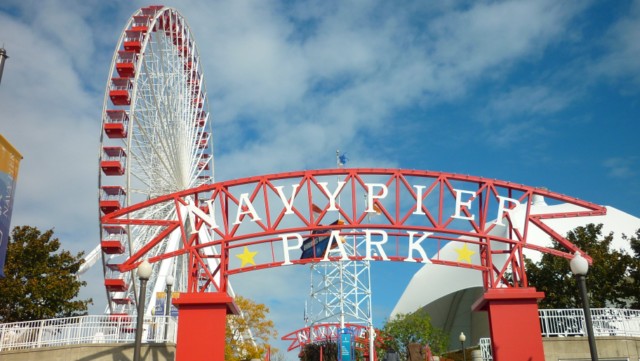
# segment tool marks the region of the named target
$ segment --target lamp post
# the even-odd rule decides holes
[[[135,338],[134,353],[134,361],[141,361],[141,344],[144,315],[144,308],[146,288],[147,282],[151,275],[152,271],[152,266],[146,259],[137,267],[137,275],[140,281],[140,288],[137,312],[137,322]]]
[[[171,292],[172,286],[174,282],[174,276],[170,275],[166,277],[166,300],[165,311],[166,321],[164,335],[165,343],[167,340],[169,324],[169,320],[171,315],[171,302],[172,294]]]
[[[6,51],[3,47],[1,48],[0,49],[0,83],[2,79],[4,65],[5,63],[5,59],[9,58],[8,57],[6,53]]]
[[[463,356],[463,360],[466,361],[466,356],[465,352],[464,343],[466,339],[466,337],[462,331],[459,336],[459,340],[461,344],[462,352]]]
[[[592,361],[597,361],[598,359],[596,345],[594,336],[588,296],[586,285],[586,275],[588,271],[589,265],[587,260],[581,256],[580,252],[576,252],[570,263],[571,272],[573,273],[577,281],[581,295],[585,320],[590,351]]]

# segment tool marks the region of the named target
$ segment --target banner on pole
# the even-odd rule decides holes
[[[10,224],[14,198],[20,160],[23,158],[20,153],[0,134],[0,278],[5,277],[4,271],[4,267],[10,231]]]
[[[167,299],[166,301],[166,292],[156,292],[156,304],[154,310],[154,315],[159,316],[164,316],[166,311],[165,311]],[[175,305],[171,301],[171,311],[170,315],[174,317],[178,317],[178,310]],[[171,295],[172,300],[179,298],[179,292],[172,292],[172,297]]]
[[[341,330],[340,340],[339,355],[339,361],[352,361],[353,352],[352,337],[351,330],[345,328]]]

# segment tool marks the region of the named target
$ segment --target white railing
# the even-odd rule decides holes
[[[640,337],[640,310],[609,308],[596,308],[591,310],[591,315],[594,333],[595,336],[625,336]],[[539,309],[540,323],[543,337],[552,337],[587,336],[583,309]]]
[[[479,343],[481,354],[482,360],[485,361],[492,361],[493,359],[492,357],[491,340],[490,338],[481,338],[479,339]]]
[[[133,343],[135,339],[136,316],[117,316],[101,315],[99,316],[84,316],[0,324],[0,351],[9,350],[80,344],[109,343]],[[175,342],[177,325],[175,318],[170,316],[145,317],[142,342]]]
[[[609,308],[595,308],[590,309],[594,333],[594,336],[623,336],[640,337],[640,310]],[[539,314],[541,329],[543,337],[586,337],[586,323],[583,309],[540,309]],[[491,345],[491,338],[481,338],[479,344],[483,361],[492,360]]]

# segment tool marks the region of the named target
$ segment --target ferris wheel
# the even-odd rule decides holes
[[[161,6],[150,6],[139,9],[131,16],[120,36],[112,59],[103,103],[99,163],[99,218],[106,214],[163,195],[213,182],[212,130],[199,53],[192,33],[183,16],[173,8]],[[118,265],[145,246],[146,241],[153,238],[159,231],[150,227],[105,225],[100,222],[100,250],[95,253],[101,255],[108,304],[106,312],[113,314],[133,313],[139,290],[131,272],[119,273]],[[156,264],[148,284],[146,306],[155,305],[157,293],[164,290],[167,276],[175,278],[174,290],[179,291],[185,288],[187,275],[180,258],[170,258]],[[145,254],[149,258],[159,254],[171,252],[180,246],[180,235],[176,233],[169,236],[164,244]],[[175,219],[175,210],[159,206],[144,208],[148,219]],[[154,307],[144,307],[151,312]]]

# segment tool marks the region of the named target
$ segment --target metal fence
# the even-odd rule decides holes
[[[0,351],[7,350],[95,343],[132,343],[135,339],[136,316],[122,315],[102,315],[98,316],[84,316],[0,324]],[[640,310],[605,308],[591,309],[595,336],[625,336],[640,337]],[[543,337],[559,337],[586,336],[584,313],[582,309],[539,309],[540,323]],[[175,342],[177,326],[176,318],[171,316],[145,316],[143,331],[143,342]],[[483,360],[491,360],[491,339],[484,338],[479,340]]]
[[[640,337],[640,310],[609,308],[596,308],[590,309],[593,326],[594,336],[623,336]],[[586,323],[583,309],[540,309],[539,314],[541,329],[543,337],[587,337]],[[491,346],[491,338],[481,338],[479,343],[483,361],[488,361],[492,360]]]
[[[110,343],[134,343],[137,316],[121,315],[101,315],[99,316],[84,316],[0,324],[0,351],[9,350],[71,345],[75,344]],[[143,329],[143,342],[175,342],[176,330],[176,318],[169,316],[152,316],[145,317]]]
[[[591,316],[593,323],[594,336],[625,336],[640,337],[640,310],[609,308],[595,308],[591,310]],[[539,309],[540,323],[543,337],[556,337],[587,336],[585,319],[583,309]]]
[[[481,338],[479,339],[479,343],[481,354],[482,360],[485,361],[492,361],[493,359],[492,357],[491,340],[490,338]]]

